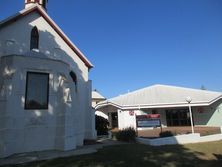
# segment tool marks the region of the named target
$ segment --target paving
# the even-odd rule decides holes
[[[7,165],[21,164],[30,162],[37,161],[52,159],[60,157],[65,157],[81,155],[87,154],[91,154],[97,152],[97,150],[107,146],[115,145],[124,144],[124,143],[113,140],[106,138],[102,138],[97,141],[97,144],[82,146],[83,147],[78,147],[77,149],[69,151],[46,151],[34,152],[28,153],[16,154],[7,158],[1,159],[0,160],[0,166]]]

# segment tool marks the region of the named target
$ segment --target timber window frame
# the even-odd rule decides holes
[[[28,110],[36,110],[34,109],[42,110],[46,110],[48,109],[49,97],[49,73],[35,72],[29,72],[28,70],[26,77],[26,83],[25,102],[25,109]]]

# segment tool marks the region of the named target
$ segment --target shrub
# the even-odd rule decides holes
[[[170,131],[163,131],[165,132],[160,132],[159,136],[162,137],[170,137],[176,135],[174,134]]]
[[[100,135],[108,135],[108,127],[109,123],[108,120],[100,116],[97,116],[96,114],[96,128],[98,137]]]
[[[135,129],[131,127],[124,129],[117,132],[116,133],[115,135],[117,140],[122,141],[128,142],[132,142],[135,141],[136,133]]]

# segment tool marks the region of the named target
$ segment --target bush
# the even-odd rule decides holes
[[[159,137],[170,137],[175,135],[170,131],[163,131],[165,132],[160,132]]]
[[[124,129],[117,132],[116,133],[115,135],[117,140],[121,141],[130,142],[134,142],[136,137],[136,132],[134,128],[129,127],[129,128]]]
[[[108,120],[100,116],[97,116],[96,114],[96,128],[98,137],[100,135],[108,135],[108,127],[109,123]]]

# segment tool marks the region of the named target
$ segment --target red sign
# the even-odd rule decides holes
[[[145,115],[137,115],[137,118],[140,119],[147,119],[145,118],[154,119],[159,119],[160,118],[160,114],[149,114]]]
[[[154,119],[159,118],[160,118],[160,114],[148,114],[148,118]]]
[[[134,111],[129,111],[129,115],[132,116],[134,116]]]

